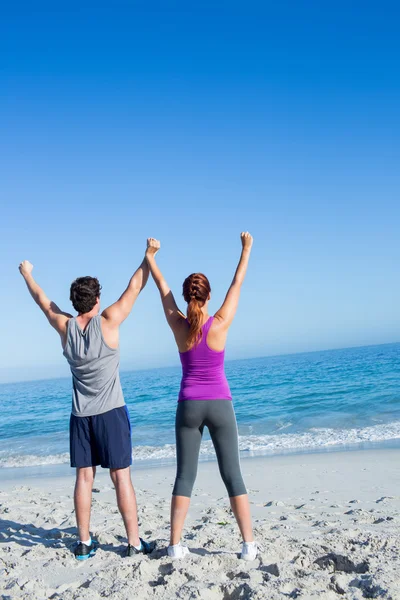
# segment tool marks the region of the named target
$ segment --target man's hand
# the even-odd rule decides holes
[[[148,238],[147,241],[147,245],[146,256],[155,256],[159,250],[160,248],[160,241],[159,241],[154,238]]]
[[[249,232],[242,232],[241,235],[241,240],[243,249],[245,249],[250,250],[252,246],[253,242],[253,238]]]
[[[19,268],[21,275],[25,277],[31,273],[33,269],[33,265],[27,260],[24,260],[24,261],[20,263]]]

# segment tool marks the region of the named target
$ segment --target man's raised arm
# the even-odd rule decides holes
[[[19,270],[24,279],[30,293],[36,303],[45,314],[51,326],[59,333],[61,337],[64,337],[66,332],[66,325],[68,321],[72,316],[68,313],[63,312],[54,302],[50,300],[42,289],[33,278],[32,274],[33,266],[29,261],[26,260],[19,264]]]
[[[119,299],[115,303],[111,305],[102,312],[102,316],[111,324],[117,326],[121,324],[129,315],[138,296],[147,283],[149,275],[149,269],[146,258],[144,258],[141,264],[135,272],[130,280],[128,286]]]

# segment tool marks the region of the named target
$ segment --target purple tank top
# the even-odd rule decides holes
[[[199,344],[190,350],[179,353],[182,366],[182,378],[178,402],[189,400],[232,400],[229,385],[225,375],[224,364],[225,350],[221,351],[212,350],[207,343],[207,336],[214,318],[210,317],[206,323],[202,326],[202,338]]]

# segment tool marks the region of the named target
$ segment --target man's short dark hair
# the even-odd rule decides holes
[[[80,314],[88,313],[92,310],[96,303],[98,296],[100,298],[101,286],[97,278],[86,276],[77,278],[71,285],[70,292],[70,299],[75,310]]]

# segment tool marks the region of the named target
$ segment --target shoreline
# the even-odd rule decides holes
[[[303,469],[308,465],[317,480],[322,480],[327,476],[328,470],[332,469],[330,478],[334,480],[335,464],[339,465],[341,472],[350,475],[353,469],[368,473],[371,465],[375,467],[370,487],[377,490],[377,482],[389,494],[391,487],[397,488],[400,501],[400,469],[396,469],[400,461],[400,448],[380,448],[371,449],[345,450],[330,452],[307,452],[296,454],[285,454],[251,457],[241,459],[241,468],[250,497],[253,489],[250,481],[256,474],[263,473],[268,477],[268,473],[291,469],[295,477],[301,478]],[[0,490],[11,490],[19,486],[38,487],[73,485],[75,478],[75,470],[68,465],[47,465],[37,468],[35,473],[27,474],[31,467],[3,469],[2,472],[13,471],[10,477],[2,478]],[[163,482],[172,490],[176,469],[175,464],[165,464],[141,465],[138,469],[135,464],[131,468],[133,485],[141,488],[144,482],[154,482],[157,487]],[[225,488],[220,478],[216,459],[200,461],[195,488],[198,487],[212,496],[226,496]],[[299,488],[299,479],[287,481],[279,479],[279,494],[288,493]],[[98,483],[107,487],[111,486],[108,470],[98,467],[94,486],[96,489]],[[339,479],[335,485],[335,491],[346,485],[351,489],[351,484],[345,479],[342,483]],[[261,482],[262,493],[268,493],[268,482]],[[316,486],[316,480],[308,473],[310,486]],[[368,477],[362,477],[363,485],[368,486]],[[385,469],[379,470],[379,463],[385,465]],[[163,496],[169,497],[162,486]],[[252,502],[257,504],[257,497]],[[393,470],[390,477],[389,469]]]
[[[400,438],[390,440],[371,442],[361,442],[353,444],[335,445],[323,447],[307,448],[280,449],[275,451],[258,452],[252,453],[246,451],[241,453],[240,462],[268,459],[272,458],[294,456],[292,457],[319,454],[326,455],[338,453],[368,452],[372,451],[391,450],[400,449]],[[23,478],[33,479],[37,477],[41,478],[46,477],[68,477],[70,473],[74,474],[74,470],[70,466],[68,462],[62,463],[47,463],[43,464],[6,467],[1,467],[0,471],[2,483]],[[166,469],[175,468],[175,457],[167,457],[169,458],[152,460],[146,459],[134,459],[131,468],[132,472],[150,469]],[[199,459],[199,463],[216,462],[216,455],[200,455]],[[98,471],[101,472],[102,468],[98,466]]]

